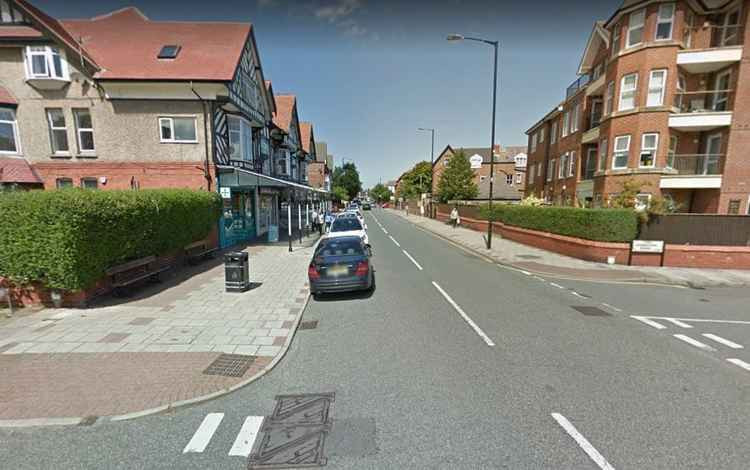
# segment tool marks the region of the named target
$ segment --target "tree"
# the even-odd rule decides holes
[[[369,192],[370,196],[374,198],[377,202],[381,203],[382,202],[389,201],[392,194],[390,190],[382,184],[378,182]]]
[[[423,161],[418,163],[402,177],[402,190],[399,196],[406,198],[415,198],[422,194],[431,192],[430,188],[432,172],[432,163],[425,161]]]
[[[344,187],[340,186],[334,186],[332,190],[332,195],[333,199],[339,202],[343,201],[344,200],[348,200],[348,195],[347,191]]]
[[[472,169],[469,160],[461,150],[449,160],[449,161],[439,180],[437,190],[437,196],[441,203],[445,203],[451,200],[466,200],[476,198],[479,192],[477,185],[474,182],[474,173]]]
[[[337,186],[344,189],[349,200],[356,198],[359,193],[362,189],[359,173],[354,163],[346,163],[339,167],[335,167],[333,174],[333,188]]]

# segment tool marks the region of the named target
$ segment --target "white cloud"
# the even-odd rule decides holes
[[[333,23],[338,23],[345,18],[349,17],[362,7],[362,0],[333,0],[320,5],[315,9],[314,13],[317,18]]]

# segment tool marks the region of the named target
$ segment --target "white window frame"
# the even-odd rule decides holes
[[[531,137],[530,151],[533,152],[537,151],[536,150],[537,144],[537,134],[538,133],[534,132]]]
[[[628,29],[626,37],[626,49],[634,47],[639,45],[643,43],[645,30],[646,9],[644,8],[636,11],[631,12],[628,20]],[[640,29],[641,33],[641,39],[637,42],[631,42],[631,34]],[[639,22],[633,21],[638,18],[640,18]]]
[[[13,131],[14,143],[15,147],[15,151],[0,150],[0,155],[21,155],[21,149],[18,126],[16,113],[14,108],[8,107],[0,107],[0,110],[6,111],[10,112],[13,118],[13,121],[4,120],[0,120],[0,123],[10,125]]]
[[[565,111],[563,114],[563,123],[561,133],[561,137],[566,137],[568,134],[570,119],[569,111]]]
[[[618,23],[614,25],[612,32],[612,36],[611,55],[613,57],[619,53],[620,49],[621,41],[620,42],[621,36],[621,25]]]
[[[55,46],[27,46],[25,50],[26,74],[27,79],[48,79],[69,81],[69,71],[65,53],[63,50]],[[44,73],[34,73],[33,66],[33,57],[44,57],[45,70]],[[54,59],[56,55],[60,60],[60,74],[57,74],[55,70]]]
[[[629,154],[631,139],[631,135],[625,135],[623,136],[618,136],[614,139],[614,143],[612,163],[612,169],[616,170],[619,169],[624,169],[628,168]],[[616,166],[617,160],[620,155],[625,155],[625,166]],[[618,143],[622,140],[628,142],[624,149],[618,150]]]
[[[566,178],[567,169],[569,160],[569,155],[570,154],[566,153],[560,156],[560,163],[558,167],[558,179],[562,179]]]
[[[641,145],[641,149],[639,153],[639,168],[654,168],[656,165],[656,161],[659,142],[659,133],[643,133],[642,136]],[[643,155],[649,153],[651,154],[651,165],[643,165]],[[654,137],[654,147],[646,147],[645,145],[647,137]]]
[[[610,81],[607,85],[604,104],[603,116],[609,116],[613,111],[615,81]]]
[[[547,170],[546,181],[550,183],[553,179],[555,170],[555,159],[550,159],[548,162],[547,166]]]
[[[539,143],[543,143],[544,142],[545,134],[545,128],[543,127],[541,128],[540,128],[538,141]]]
[[[93,117],[89,108],[74,108],[73,110],[74,124],[76,132],[76,138],[77,146],[79,154],[90,154],[96,152],[96,142],[94,138]],[[81,111],[87,111],[91,119],[92,128],[85,128],[80,126],[78,116]],[[81,135],[85,132],[90,132],[92,136],[92,140],[94,144],[93,148],[89,149],[83,149],[82,144]]]
[[[558,127],[558,123],[556,119],[552,124],[551,127],[550,138],[550,142],[551,144],[555,144],[557,140]]]
[[[516,173],[515,182],[517,184],[521,184],[523,180],[522,179],[522,173],[518,172]]]
[[[655,69],[650,72],[649,79],[649,83],[647,93],[647,101],[646,106],[649,107],[663,106],[666,88],[668,73],[667,69]],[[655,74],[663,74],[663,77],[661,81],[661,88],[656,88],[654,84],[654,78]],[[652,101],[652,94],[656,91],[658,91],[658,101]]]
[[[637,105],[637,96],[638,76],[637,72],[624,75],[621,79],[620,84],[620,89],[618,105],[618,111],[626,111],[636,109]],[[624,95],[627,93],[632,93],[632,107],[624,108],[623,105]],[[625,86],[626,80],[631,77],[636,77],[632,88],[625,89],[627,88]]]
[[[675,135],[671,135],[669,139],[669,147],[667,153],[667,159],[665,165],[666,168],[672,169],[674,166],[674,160],[676,156],[679,145],[679,136]]]
[[[571,135],[578,131],[578,126],[580,111],[579,113],[580,107],[580,102],[576,103],[572,109],[570,125],[570,133]]]
[[[62,114],[63,120],[65,120],[65,116],[63,108],[46,108],[45,111],[48,123],[48,127],[50,135],[50,141],[52,153],[55,155],[70,155],[70,143],[67,137],[67,121],[65,121],[65,125],[63,127],[55,126],[52,120],[51,111],[60,111]],[[66,137],[66,141],[68,148],[67,150],[56,150],[56,140],[54,136],[55,131],[63,131]]]
[[[158,121],[159,138],[161,143],[192,143],[190,144],[198,143],[198,136],[197,117],[193,115],[188,115],[184,116],[176,115],[171,116],[167,115],[168,116],[159,116]],[[192,119],[196,138],[191,140],[181,139],[176,139],[174,128],[174,119]],[[162,122],[168,122],[170,130],[170,138],[165,139],[162,132]]]
[[[252,128],[247,120],[240,116],[234,115],[227,115],[227,126],[229,142],[229,147],[232,147],[231,136],[235,131],[230,131],[229,122],[232,120],[239,122],[239,152],[241,154],[232,158],[236,160],[253,161],[254,157],[253,151]],[[249,141],[245,141],[245,137],[249,137]],[[244,148],[249,145],[248,149]]]
[[[675,3],[664,3],[660,4],[657,12],[657,20],[655,29],[654,34],[655,41],[666,41],[671,40],[673,36],[675,11],[676,10]],[[663,24],[668,24],[670,25],[668,37],[660,38],[659,39],[658,34],[659,26]],[[667,18],[662,18],[662,11],[667,8],[671,8],[671,15]]]
[[[597,164],[598,171],[606,171],[607,166],[606,165],[608,150],[608,139],[606,138],[599,141],[598,156],[598,166]]]
[[[575,176],[575,172],[577,164],[577,152],[572,150],[569,154],[568,159],[568,167],[569,165],[568,177],[572,177]]]

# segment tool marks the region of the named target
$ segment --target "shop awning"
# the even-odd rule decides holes
[[[266,186],[277,187],[281,188],[288,187],[324,194],[328,194],[328,191],[321,189],[311,187],[306,185],[264,175],[251,170],[231,165],[217,165],[217,169],[234,170],[239,173],[250,177],[250,179],[238,175],[237,184],[239,186],[247,185]],[[225,184],[222,180],[221,185]]]

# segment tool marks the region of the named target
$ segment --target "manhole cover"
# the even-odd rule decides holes
[[[584,315],[589,316],[611,316],[611,314],[597,307],[585,306],[571,306],[571,307]]]
[[[318,325],[318,320],[311,320],[309,321],[305,321],[301,322],[298,329],[303,330],[305,330],[316,329]]]
[[[230,354],[221,354],[218,358],[209,365],[203,372],[203,374],[210,375],[217,375],[229,377],[242,377],[253,363],[255,359],[255,356],[251,356]]]
[[[314,467],[326,465],[327,460],[324,454],[326,436],[331,430],[330,407],[335,398],[333,393],[321,394],[281,395],[276,397],[277,403],[272,414],[264,422],[260,432],[261,436],[257,448],[249,457],[249,469],[286,468],[295,467]]]

